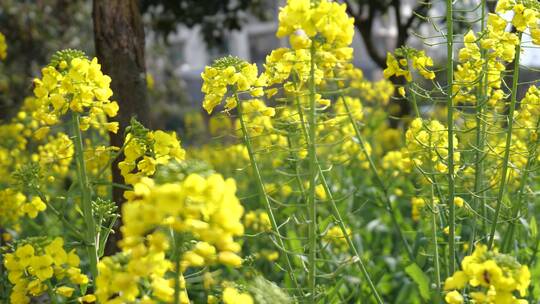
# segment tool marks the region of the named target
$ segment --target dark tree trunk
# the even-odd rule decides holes
[[[139,8],[136,0],[93,0],[93,17],[96,53],[104,72],[112,78],[111,88],[114,93],[113,97],[118,103],[120,107],[119,113],[116,119],[120,124],[119,134],[111,134],[111,144],[118,147],[122,146],[123,140],[123,131],[129,124],[130,119],[134,116],[147,127],[150,123],[149,108],[147,97],[145,59],[145,36]],[[117,242],[120,238],[120,233],[117,228],[122,224],[118,221],[116,226],[115,233],[111,235],[107,243],[106,254],[117,252]],[[113,199],[120,208],[123,202],[123,190],[113,186]],[[123,183],[123,179],[117,168],[117,161],[112,164],[113,183]]]

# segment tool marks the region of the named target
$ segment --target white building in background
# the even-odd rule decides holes
[[[178,31],[168,37],[169,47],[166,49],[168,60],[157,59],[157,61],[149,62],[148,68],[158,81],[166,64],[170,65],[175,75],[180,77],[185,81],[188,94],[194,103],[202,101],[200,74],[206,66],[210,64],[217,58],[229,55],[237,56],[250,62],[256,63],[260,66],[264,63],[266,56],[274,49],[288,45],[286,40],[276,38],[278,9],[287,1],[281,0],[266,0],[267,10],[273,11],[274,21],[265,22],[249,17],[247,22],[240,31],[234,31],[228,34],[224,44],[219,49],[215,48],[209,49],[205,43],[198,28],[189,29],[184,27],[179,27]],[[437,31],[444,27],[444,23],[436,26],[426,23],[418,31],[418,35],[428,38],[423,41],[411,35],[408,45],[417,48],[426,49],[427,53],[436,60],[446,61],[446,47],[443,37]],[[376,46],[381,54],[394,47],[397,35],[396,23],[394,14],[390,13],[375,19],[373,29],[373,41],[378,41]],[[371,60],[365,49],[359,34],[357,33],[352,45],[354,49],[354,64],[363,69],[365,76],[371,79],[377,79],[381,77],[381,71]],[[540,67],[540,49],[531,45],[525,48],[525,53],[522,60],[523,64],[529,67]],[[413,9],[419,1],[414,0],[402,0],[402,6],[403,18],[408,18],[413,13]],[[444,7],[435,5],[430,9],[430,16],[441,16],[445,14]],[[475,7],[478,0],[464,0],[461,5]],[[476,18],[471,16],[471,20]],[[460,44],[455,45],[459,48]]]
[[[189,94],[195,103],[203,99],[200,91],[201,84],[200,74],[206,66],[210,64],[217,58],[228,55],[237,56],[250,62],[256,63],[260,66],[264,63],[266,56],[274,49],[288,45],[285,39],[278,39],[275,35],[278,26],[277,19],[279,8],[287,1],[281,0],[267,0],[267,9],[273,11],[274,20],[266,22],[249,17],[247,22],[240,31],[234,31],[228,34],[225,45],[221,46],[221,49],[208,49],[198,28],[189,29],[181,26],[176,32],[168,37],[169,46],[167,51],[170,63],[163,60],[152,61],[149,57],[148,70],[158,78],[165,65],[173,65],[175,74],[185,80]],[[377,19],[373,28],[374,41],[378,41],[381,53],[393,46],[397,32],[392,13],[390,16]],[[367,78],[379,78],[381,73],[379,68],[372,62],[365,50],[358,32],[353,42],[354,54],[354,63],[363,70]],[[413,0],[409,0],[402,8],[404,12],[411,14]]]

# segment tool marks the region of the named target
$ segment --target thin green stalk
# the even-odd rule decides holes
[[[52,285],[50,280],[48,280],[47,282],[46,280],[47,292],[48,296],[51,304],[56,304],[58,303],[58,299],[54,292],[54,289]]]
[[[512,143],[512,138],[514,115],[516,105],[518,81],[519,79],[519,66],[521,50],[521,41],[522,35],[521,31],[518,35],[519,42],[516,47],[516,52],[514,60],[514,66],[512,86],[511,99],[510,106],[507,118],[508,120],[508,125],[505,149],[502,167],[500,184],[496,203],[495,212],[492,222],[491,230],[488,243],[489,250],[493,247],[495,234],[502,205],[502,202],[506,188],[508,165],[509,165],[510,147]]]
[[[75,234],[75,236],[81,239],[82,240],[84,240],[84,237],[80,231],[59,211],[52,205],[46,197],[38,188],[34,188],[33,190],[35,191],[40,198],[46,205],[49,211],[50,209],[56,217],[61,220],[64,225]]]
[[[539,250],[540,238],[537,234],[535,243],[532,254],[527,264],[527,265],[529,269],[533,269],[535,266],[537,259],[538,252]],[[530,284],[528,290],[528,299],[529,303],[534,303],[535,299],[534,290],[537,286],[534,284]]]
[[[509,225],[502,243],[501,250],[503,252],[508,252],[510,249],[510,247],[516,227],[517,220],[519,215],[519,211],[521,210],[523,202],[525,187],[527,183],[531,169],[535,165],[537,157],[537,150],[539,145],[540,137],[537,137],[529,151],[527,162],[524,169],[521,177],[520,184],[518,192],[518,198],[516,202],[513,207],[512,216],[510,220]],[[540,125],[540,119],[538,119],[536,125],[535,134],[538,134],[539,129]]]
[[[455,246],[455,209],[454,198],[455,194],[454,173],[454,136],[453,117],[454,113],[453,96],[453,50],[454,44],[453,37],[454,33],[453,26],[453,9],[452,0],[446,0],[446,11],[447,33],[446,37],[447,43],[447,63],[446,67],[447,71],[447,113],[448,135],[448,192],[449,220],[449,273],[453,274],[455,270],[456,249]]]
[[[484,151],[486,128],[486,122],[484,118],[484,113],[485,97],[487,96],[488,82],[487,74],[488,72],[488,62],[486,59],[486,50],[482,49],[481,52],[481,59],[484,60],[482,75],[477,89],[476,100],[476,141],[475,146],[475,175],[474,188],[473,207],[482,209],[482,232],[484,232],[486,224],[485,207],[485,199],[480,194],[484,184]],[[473,219],[471,236],[469,242],[469,255],[471,254],[473,249],[478,227],[477,220]],[[482,0],[481,7],[481,32],[483,32],[485,28],[485,20],[486,0]]]
[[[171,238],[173,242],[173,258],[175,265],[175,269],[176,271],[174,279],[174,304],[180,304],[180,293],[182,289],[180,282],[180,279],[182,275],[181,268],[181,263],[180,263],[182,255],[183,244],[184,240],[182,234],[177,234],[171,227],[170,232]]]
[[[434,245],[434,251],[435,277],[437,292],[437,297],[440,298],[441,293],[441,278],[439,254],[438,242],[437,223],[437,216],[439,213],[439,206],[436,205],[434,197],[435,185],[438,185],[435,181],[436,175],[434,172],[431,176],[431,190],[430,201],[432,217],[431,229],[432,237]],[[429,164],[430,168],[434,168],[433,161],[433,150],[429,149]],[[429,131],[429,147],[433,146],[432,135]]]
[[[255,155],[251,141],[243,115],[242,107],[242,103],[239,99],[238,95],[235,92],[235,96],[237,104],[238,115],[241,127],[243,137],[248,153],[252,169],[256,179],[258,190],[263,201],[271,222],[272,228],[275,232],[277,236],[277,241],[280,247],[286,249],[286,248],[280,234],[278,226],[266,192],[260,171],[257,163],[255,159]],[[283,255],[288,269],[288,274],[291,280],[295,285],[299,293],[301,294],[301,289],[296,279],[288,252],[286,250]]]
[[[304,186],[301,180],[300,175],[299,161],[296,155],[293,151],[293,146],[292,141],[289,134],[287,135],[287,139],[288,147],[290,152],[290,156],[289,156],[294,163],[295,176],[295,180],[300,190],[302,199],[305,197],[305,191]]]
[[[376,299],[377,303],[381,304],[384,303],[381,298],[377,290],[375,285],[372,280],[369,273],[347,231],[347,229],[341,216],[334,199],[325,177],[320,166],[318,166],[318,172],[325,192],[328,197],[331,204],[333,216],[336,218],[338,225],[344,236],[349,248],[354,256],[356,257],[356,261],[373,294]]]
[[[416,95],[412,89],[410,84],[407,84],[406,89],[406,91],[411,97],[412,102],[416,117],[419,118],[421,117],[417,102]]]
[[[364,277],[368,283],[370,289],[377,301],[377,303],[384,303],[381,298],[370,276],[368,271],[351,239],[347,232],[339,211],[336,204],[321,167],[317,160],[318,175],[320,176],[323,187],[325,192],[328,197],[332,207],[332,212],[334,216],[338,221],[338,225],[343,234],[344,234],[349,248],[353,254],[357,258],[357,262]],[[296,96],[295,100],[301,123],[301,129],[306,140],[309,141],[309,137],[305,123],[304,117],[301,105],[299,100]]]
[[[180,304],[179,300],[180,296],[180,270],[179,272],[180,266],[180,257],[176,256],[175,259],[175,265],[177,273],[175,273],[174,288],[174,304]]]
[[[348,246],[352,253],[356,258],[356,263],[357,263],[373,294],[378,303],[384,303],[381,298],[369,273],[357,250],[348,233],[340,213],[338,209],[335,201],[327,181],[322,170],[321,166],[317,163],[318,171],[325,192],[332,207],[332,213],[338,222],[340,229],[344,236]],[[296,175],[296,180],[303,196],[305,195],[304,188],[300,179],[300,173],[297,165],[295,165]],[[287,135],[287,141],[290,149],[292,150],[292,143],[289,137]],[[293,155],[291,155],[296,164],[297,160],[296,157]],[[303,127],[305,123],[303,120],[301,123]]]
[[[345,98],[342,95],[342,99],[350,121],[352,125],[361,148],[365,156],[368,161],[370,169],[374,175],[375,179],[377,185],[383,193],[386,208],[390,215],[394,228],[398,234],[401,241],[405,249],[410,260],[413,261],[415,260],[411,249],[403,233],[395,215],[394,210],[389,197],[388,190],[381,177],[375,165],[371,156],[367,151],[365,142],[362,135],[350,110],[350,108]]]
[[[104,255],[105,247],[106,242],[110,234],[113,230],[113,228],[119,216],[118,214],[115,214],[111,220],[105,232],[104,233],[103,237],[99,238],[98,257],[100,258]]]
[[[74,143],[77,174],[81,195],[81,203],[83,215],[86,227],[85,231],[86,243],[92,277],[95,281],[98,275],[98,258],[96,234],[96,225],[94,220],[91,202],[91,190],[89,187],[88,176],[86,171],[86,167],[84,159],[84,152],[82,138],[82,133],[80,129],[79,117],[79,113],[73,113],[72,118],[73,135]]]
[[[434,244],[434,253],[435,275],[436,287],[439,295],[440,295],[441,281],[440,263],[439,258],[438,244],[437,227],[437,216],[436,211],[439,208],[435,205],[434,196],[434,187],[432,183],[431,187],[431,191],[432,225],[432,236]]]
[[[316,187],[318,170],[316,152],[316,122],[317,124],[315,93],[316,95],[315,80],[315,56],[316,54],[315,43],[312,43],[310,50],[310,67],[309,90],[309,111],[308,115],[309,137],[307,140],[308,144],[309,172],[310,180],[310,184],[308,196],[308,277],[308,284],[310,303],[315,303],[316,279],[316,261],[317,239],[317,226],[316,219],[317,215],[316,208]]]

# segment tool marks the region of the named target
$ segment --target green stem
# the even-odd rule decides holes
[[[336,219],[339,227],[344,236],[348,246],[352,253],[356,258],[356,262],[360,268],[362,274],[368,283],[370,289],[378,303],[384,303],[381,298],[369,273],[357,250],[348,233],[340,213],[338,209],[335,201],[327,181],[321,167],[317,162],[318,166],[318,171],[325,192],[331,204],[332,208],[332,213]],[[297,165],[295,165],[295,174],[297,182],[303,197],[305,195],[304,191],[304,187],[300,179],[300,173]],[[291,140],[289,136],[287,136],[287,141],[290,149],[292,150],[292,144]],[[295,155],[291,152],[291,158],[295,163],[299,162]],[[305,123],[302,119],[301,123],[303,128],[305,127]]]
[[[483,195],[479,192],[483,189],[484,181],[484,149],[486,129],[486,122],[484,118],[484,107],[486,100],[488,85],[488,81],[487,77],[488,73],[488,62],[486,59],[486,50],[481,50],[481,60],[484,60],[482,75],[477,89],[476,100],[476,125],[475,172],[473,206],[478,209],[480,206],[482,217],[482,230],[484,233],[486,224],[485,207],[485,201]],[[473,219],[471,236],[469,242],[469,256],[472,252],[477,232],[477,220]],[[481,7],[481,31],[483,32],[485,28],[485,20],[486,0],[482,0]]]
[[[78,229],[78,228],[73,225],[63,214],[54,207],[52,203],[48,201],[46,197],[38,188],[34,188],[33,190],[35,191],[40,198],[46,205],[49,210],[51,210],[56,217],[61,220],[64,225],[75,234],[75,236],[81,240],[84,240],[84,237]]]
[[[521,48],[521,41],[522,35],[521,31],[518,35],[519,42],[516,46],[516,52],[514,60],[514,66],[512,86],[511,99],[510,106],[507,118],[508,120],[508,125],[505,149],[501,174],[500,179],[501,177],[497,198],[494,217],[492,220],[492,224],[488,244],[489,249],[493,248],[495,234],[502,205],[502,202],[506,187],[508,166],[509,164],[510,148],[512,141],[513,126],[517,95],[517,89],[519,77],[519,67]]]
[[[171,238],[173,242],[173,257],[175,265],[175,269],[176,271],[174,279],[174,304],[180,304],[180,296],[181,288],[180,284],[181,270],[180,271],[181,264],[180,262],[182,254],[182,247],[183,239],[181,234],[177,234],[172,228],[170,230]]]
[[[331,203],[332,208],[332,212],[334,216],[338,222],[339,227],[346,239],[349,248],[357,260],[358,265],[361,271],[369,286],[371,291],[376,299],[377,303],[384,303],[381,298],[367,270],[355,246],[347,232],[347,231],[337,206],[320,165],[317,160],[317,167],[319,176],[320,176],[323,187]],[[305,138],[308,142],[310,141],[301,105],[298,97],[295,98],[297,109],[299,114],[301,125],[301,129]]]
[[[434,257],[435,271],[435,275],[436,287],[439,295],[440,295],[441,281],[440,263],[439,258],[438,244],[437,227],[437,215],[436,211],[438,211],[438,206],[436,206],[434,198],[434,187],[432,183],[431,188],[431,195],[432,217],[432,236],[434,244]]]
[[[88,256],[90,263],[92,277],[95,281],[98,275],[98,258],[96,234],[96,227],[93,215],[91,200],[91,190],[89,187],[88,176],[86,171],[86,167],[84,159],[84,152],[82,138],[82,133],[80,129],[79,117],[79,113],[73,113],[72,118],[75,153],[77,174],[81,195],[81,202],[83,215],[86,227],[85,233]]]
[[[338,208],[332,194],[325,177],[320,166],[318,166],[318,173],[321,179],[322,184],[326,194],[328,197],[331,204],[333,216],[336,218],[338,225],[344,236],[349,248],[354,256],[356,257],[356,261],[373,294],[376,299],[377,303],[381,304],[384,303],[381,298],[377,290],[375,285],[372,280],[369,273],[347,231],[347,229],[341,216]]]
[[[411,88],[411,84],[407,84],[406,87],[406,92],[411,98],[416,117],[418,118],[422,118],[421,117],[417,102],[416,95],[412,89]]]
[[[447,33],[446,37],[447,43],[447,81],[448,85],[446,95],[447,93],[447,113],[448,135],[448,192],[449,220],[449,273],[453,274],[455,270],[456,249],[455,246],[455,210],[454,197],[455,193],[454,174],[454,138],[453,117],[454,113],[453,96],[453,44],[453,37],[454,33],[453,26],[453,9],[452,0],[446,0],[446,11]]]
[[[57,304],[58,302],[58,300],[54,292],[54,289],[50,281],[51,280],[47,280],[46,284],[48,288],[47,289],[47,293],[49,297],[49,299],[51,304]]]
[[[535,133],[537,137],[532,146],[529,150],[527,162],[524,169],[521,177],[520,184],[518,192],[518,198],[516,202],[513,207],[512,216],[510,220],[509,225],[502,243],[501,250],[503,252],[507,252],[510,250],[510,246],[512,242],[514,232],[515,232],[517,220],[519,215],[519,211],[521,210],[523,202],[525,187],[529,178],[529,174],[536,162],[537,156],[537,151],[539,144],[539,140],[538,133],[540,125],[540,117],[537,121],[536,126]]]
[[[265,208],[269,216],[273,230],[277,236],[277,241],[280,247],[286,249],[285,245],[283,241],[268,197],[265,190],[263,180],[257,163],[255,159],[255,155],[251,141],[243,115],[242,103],[235,92],[235,96],[237,104],[238,115],[241,127],[243,137],[248,153],[252,169],[255,175],[256,180],[259,193],[264,203]],[[301,293],[301,289],[296,279],[288,252],[285,250],[282,255],[284,257],[288,270],[288,274],[291,280],[295,285],[300,294]]]
[[[379,187],[383,194],[386,207],[388,212],[391,217],[392,223],[406,251],[410,261],[415,261],[414,256],[410,247],[403,233],[395,215],[394,211],[389,195],[388,190],[381,177],[377,169],[371,156],[367,151],[365,142],[356,122],[353,117],[349,107],[348,103],[342,95],[341,97],[348,115],[350,121],[352,125],[361,148],[365,156],[368,161],[370,169],[374,175],[377,186]]]
[[[317,215],[316,208],[316,187],[318,170],[316,152],[316,122],[317,124],[315,93],[316,95],[315,80],[315,56],[316,54],[315,43],[312,43],[310,50],[310,67],[309,90],[309,103],[308,124],[309,138],[307,139],[308,145],[309,170],[310,182],[308,197],[308,280],[308,284],[310,303],[315,303],[316,273],[317,227],[316,219]]]
[[[180,290],[180,270],[179,272],[180,266],[180,257],[176,256],[178,257],[175,257],[175,265],[177,272],[176,274],[175,272],[174,291],[174,304],[179,304]]]
[[[441,293],[440,292],[442,287],[441,282],[440,261],[438,244],[437,221],[437,216],[439,213],[439,207],[435,203],[434,195],[435,189],[435,185],[437,185],[436,179],[436,175],[434,172],[431,176],[431,190],[430,201],[432,217],[431,229],[432,237],[434,245],[434,254],[435,273],[435,277],[437,292],[437,299],[440,298]],[[429,164],[430,168],[434,167],[433,161],[434,157],[432,148],[429,151]],[[430,147],[434,146],[432,136],[432,132],[429,132],[429,145]]]

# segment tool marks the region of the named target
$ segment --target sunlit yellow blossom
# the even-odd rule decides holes
[[[517,298],[514,294],[515,291],[522,297],[526,295],[528,287],[530,283],[530,273],[527,266],[522,266],[513,257],[493,251],[488,251],[486,245],[478,245],[470,256],[465,257],[462,262],[462,270],[456,272],[450,277],[446,279],[444,289],[451,292],[447,293],[446,303],[462,303],[460,302],[451,302],[459,298],[457,290],[463,289],[467,286],[472,289],[470,293],[471,298],[488,303],[521,303],[522,300]]]
[[[457,291],[451,291],[445,295],[445,299],[446,303],[453,304],[460,304],[464,303],[464,299],[462,295]]]
[[[252,297],[248,294],[250,293],[243,293],[232,287],[226,287],[223,292],[223,300],[224,304],[252,304],[254,303]]]
[[[228,87],[233,86],[236,92],[244,92],[253,89],[250,94],[255,97],[262,96],[263,92],[259,88],[265,85],[265,80],[258,77],[258,70],[256,64],[250,64],[236,57],[227,57],[216,60],[212,66],[206,67],[201,76],[203,80],[203,85],[201,90],[205,95],[203,103],[204,109],[210,114],[216,106],[222,102],[228,92]],[[225,106],[226,110],[230,110],[236,107],[236,96],[231,96],[227,99],[227,103]]]
[[[69,111],[75,112],[82,116],[80,126],[83,131],[91,127],[101,130],[116,131],[118,123],[114,122],[107,122],[107,117],[115,117],[118,109],[116,102],[110,100],[113,94],[110,88],[111,78],[101,72],[101,67],[96,58],[89,60],[81,56],[73,58],[65,65],[49,66],[42,69],[42,77],[34,80],[34,93],[39,106],[32,115],[40,124],[48,126],[58,124],[63,116]]]

